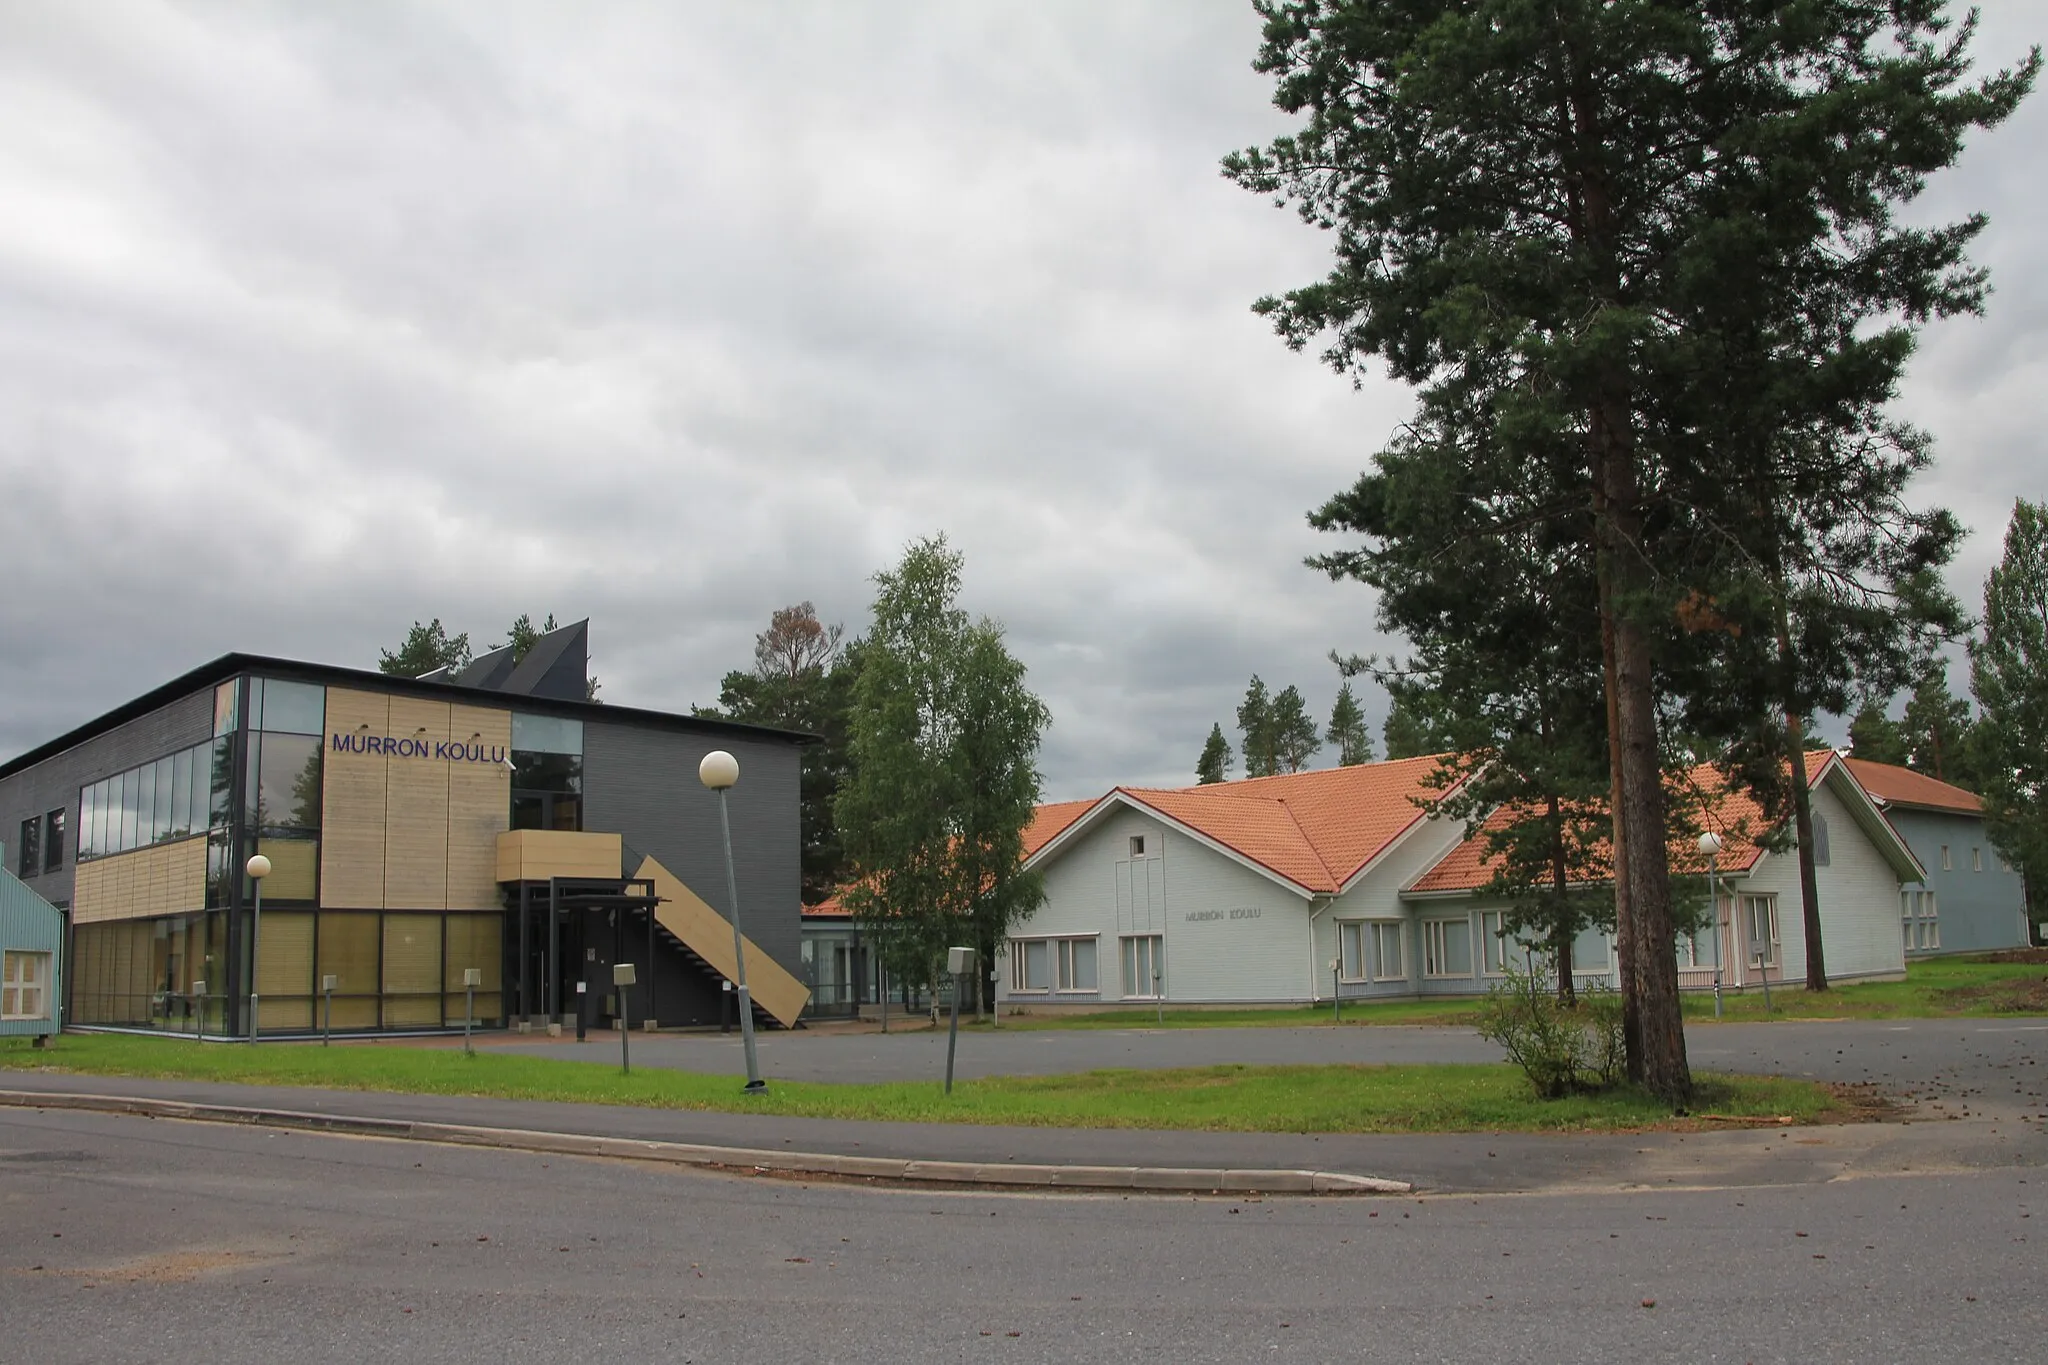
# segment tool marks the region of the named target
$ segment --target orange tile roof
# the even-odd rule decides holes
[[[1095,798],[1042,805],[1036,808],[1033,818],[1023,833],[1023,857],[1028,858],[1066,829],[1099,802]]]
[[[1850,772],[1869,794],[1883,804],[1949,811],[1967,814],[1980,814],[1983,808],[1981,799],[1971,792],[1909,768],[1846,756],[1844,761]]]
[[[1757,840],[1768,831],[1761,806],[1747,790],[1727,788],[1725,776],[1711,763],[1692,768],[1686,781],[1702,795],[1702,825],[1721,834],[1724,843],[1715,863],[1723,874],[1752,870],[1764,851]],[[1500,860],[1486,848],[1486,835],[1514,819],[1511,810],[1495,811],[1478,833],[1460,843],[1409,888],[1415,892],[1470,892],[1485,886],[1492,878]],[[1673,872],[1697,874],[1707,871],[1707,859],[1698,851],[1695,834],[1674,833],[1668,848]],[[1613,876],[1606,840],[1601,840],[1599,853],[1591,864],[1574,870],[1574,882],[1607,881]],[[1811,751],[1805,756],[1809,783],[1817,782],[1835,756],[1832,751]]]
[[[1039,806],[1035,810],[1032,819],[1023,832],[1023,856],[1027,858],[1097,804],[1097,800],[1079,800]],[[853,912],[841,901],[842,892],[837,891],[816,905],[801,906],[801,917],[808,919],[851,919]]]
[[[1424,816],[1416,801],[1433,794],[1423,781],[1438,768],[1436,755],[1176,789],[1116,788],[1128,800],[1164,815],[1313,893],[1333,893]]]

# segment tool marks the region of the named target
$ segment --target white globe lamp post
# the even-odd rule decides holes
[[[253,1045],[258,1039],[258,1014],[260,999],[257,978],[259,960],[261,901],[262,882],[272,871],[272,864],[267,857],[259,853],[249,858],[246,864],[246,871],[254,886],[254,893],[250,947],[250,1003],[249,1038]]]
[[[718,794],[728,890],[728,908],[733,929],[735,960],[735,983],[747,1074],[746,1093],[762,1093],[766,1085],[759,1075],[750,995],[746,977],[743,939],[731,842],[727,793],[739,779],[739,765],[734,755],[722,750],[713,750],[700,761],[699,780]]]
[[[1718,834],[1710,830],[1701,834],[1697,842],[1700,851],[1708,857],[1710,884],[1710,922],[1713,940],[1713,986],[1715,1017],[1719,1020],[1722,1016],[1721,930],[1718,891],[1717,859],[1724,843]]]

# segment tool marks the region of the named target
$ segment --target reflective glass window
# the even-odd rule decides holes
[[[261,687],[261,706],[251,727],[271,732],[317,735],[323,731],[325,690],[322,686],[272,680],[257,680],[251,687]],[[256,706],[252,694],[252,710]]]
[[[137,808],[140,778],[136,771],[131,770],[120,777],[121,793],[120,800],[121,808],[119,833],[115,845],[116,852],[129,850],[137,846]]]
[[[193,764],[193,752],[187,749],[172,757],[172,769],[170,826],[173,837],[183,837],[191,832],[191,771]]]
[[[168,756],[154,763],[155,779],[153,790],[154,809],[152,823],[154,840],[162,840],[172,837],[174,796],[173,785],[175,762],[173,757]]]
[[[229,816],[232,785],[232,740],[225,735],[214,740],[210,767],[209,822],[212,827],[227,825]]]
[[[94,825],[95,815],[93,786],[87,786],[80,790],[80,819],[78,835],[78,856],[81,860],[94,856]]]
[[[216,736],[230,734],[239,727],[238,698],[239,684],[237,680],[230,680],[216,686],[214,732]]]
[[[581,793],[581,755],[524,751],[515,748],[512,754],[512,786],[515,790],[540,792]]]
[[[583,722],[579,720],[521,714],[515,712],[512,717],[512,746],[514,750],[540,754],[581,755],[583,751]]]
[[[207,908],[219,908],[228,905],[233,887],[230,871],[230,848],[226,831],[218,830],[209,835],[208,848],[206,894]]]
[[[321,815],[321,744],[318,735],[292,735],[263,733],[260,742],[256,792],[257,826],[314,829],[319,826]]]
[[[155,810],[156,768],[152,763],[136,770],[137,783],[136,808],[136,832],[132,847],[143,847],[153,842],[155,835],[154,819]]]

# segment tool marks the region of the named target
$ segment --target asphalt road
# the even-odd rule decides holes
[[[1877,1082],[1917,1099],[1935,1113],[2007,1116],[2048,1110],[2048,1084],[2038,1060],[2048,1049],[2048,1018],[1692,1024],[1687,1030],[1688,1054],[1695,1069],[1791,1075],[1838,1082]],[[960,1037],[956,1062],[958,1077],[1059,1074],[1114,1067],[1152,1069],[1221,1064],[1435,1063],[1500,1061],[1501,1051],[1469,1029],[1395,1026],[1355,1027],[977,1031]],[[759,1034],[758,1051],[764,1076],[790,1080],[860,1082],[935,1079],[943,1074],[946,1032],[923,1029],[889,1033],[776,1032]],[[636,1037],[631,1047],[634,1064],[713,1074],[745,1075],[739,1035],[673,1034]],[[486,1043],[495,1050],[614,1063],[617,1053],[616,1034],[593,1035],[587,1043],[508,1033]]]
[[[490,1360],[839,1361],[1651,1360],[1750,1361],[2038,1360],[2048,1317],[2035,1213],[2048,1177],[2028,1169],[1699,1192],[1264,1201],[890,1192],[734,1178],[645,1166],[100,1116],[0,1110],[0,1317],[7,1360],[55,1362]]]

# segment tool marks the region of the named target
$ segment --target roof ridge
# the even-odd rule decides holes
[[[1303,825],[1284,797],[1274,799],[1287,815],[1290,822],[1297,831],[1321,868],[1332,889],[1341,885],[1340,879],[1333,873],[1315,840]]]

